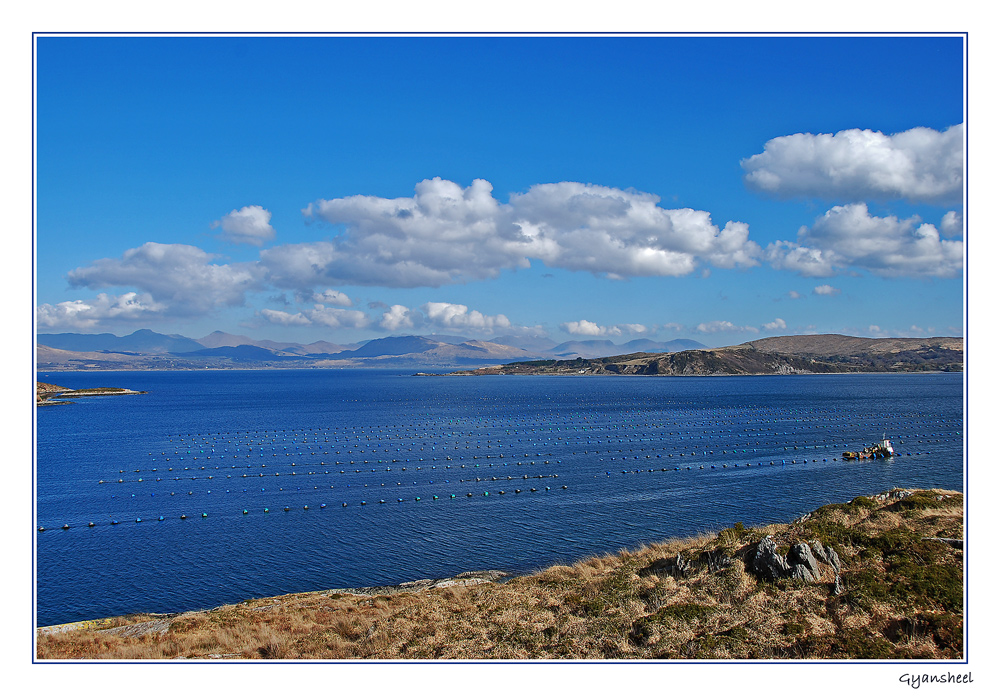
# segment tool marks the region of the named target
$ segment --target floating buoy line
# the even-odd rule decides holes
[[[105,520],[70,521],[53,527],[64,531],[120,524],[122,519],[144,526],[178,520],[241,517],[270,514],[271,507],[289,513],[317,514],[338,501],[340,509],[369,507],[369,503],[432,504],[436,501],[521,499],[524,494],[551,494],[572,489],[558,477],[597,479],[626,475],[737,471],[769,467],[845,465],[837,455],[850,443],[823,437],[824,431],[842,426],[863,433],[890,431],[901,457],[930,455],[927,447],[963,437],[961,419],[933,419],[921,414],[870,413],[863,418],[842,415],[835,407],[709,409],[662,403],[648,409],[581,409],[555,417],[546,413],[512,416],[510,404],[496,406],[496,414],[439,418],[420,424],[181,433],[168,436],[160,446],[136,455],[136,466],[120,468],[95,483],[109,492],[115,511]],[[238,499],[230,509],[215,502],[205,511],[153,509],[137,500],[176,500],[180,497]],[[304,492],[313,492],[308,504],[278,503],[274,500]],[[126,495],[132,503],[124,505],[131,513],[120,511]],[[177,487],[183,481],[191,490]]]

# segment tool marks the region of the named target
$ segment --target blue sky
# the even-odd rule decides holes
[[[387,335],[446,333],[485,339],[507,335],[572,339],[692,338],[709,345],[728,345],[770,335],[837,333],[870,336],[962,335],[963,331],[964,41],[956,36],[484,37],[40,37],[36,44],[36,330],[129,333],[140,327],[199,338],[217,329],[260,339],[345,343]]]

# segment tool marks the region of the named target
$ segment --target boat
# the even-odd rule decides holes
[[[843,452],[843,459],[853,460],[883,458],[892,457],[895,453],[891,441],[883,436],[883,439],[879,442],[856,452],[850,451]]]

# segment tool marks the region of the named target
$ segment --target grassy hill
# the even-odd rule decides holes
[[[593,558],[496,583],[486,575],[394,587],[322,591],[251,600],[211,610],[171,615],[139,615],[38,630],[38,659],[515,659],[954,659],[963,658],[963,495],[952,491],[896,491],[820,508],[792,523],[748,529],[740,525],[694,539],[668,541],[625,552]],[[803,572],[801,541],[814,548],[813,574]]]

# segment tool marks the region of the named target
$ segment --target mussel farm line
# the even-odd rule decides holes
[[[107,492],[108,514],[99,524],[144,523],[291,513],[313,514],[316,509],[431,503],[474,498],[494,504],[527,494],[555,494],[570,490],[558,477],[588,472],[593,480],[625,475],[675,475],[685,472],[792,466],[841,460],[837,454],[855,443],[825,440],[823,431],[890,432],[903,458],[931,454],[920,446],[963,437],[961,420],[932,419],[921,413],[869,414],[865,422],[839,414],[835,408],[769,409],[765,407],[721,410],[687,409],[651,412],[635,408],[604,412],[583,409],[555,420],[544,414],[511,416],[499,405],[494,415],[438,417],[419,423],[301,429],[247,430],[169,435],[156,451],[136,455],[137,466],[94,482]],[[202,496],[214,496],[210,512],[176,504],[179,497],[195,501]],[[292,500],[301,491],[328,491],[324,501],[305,504]],[[93,529],[99,521],[92,519],[59,523],[60,529]],[[683,431],[663,417],[665,413],[686,426]],[[236,499],[219,509],[218,498],[224,496]],[[158,506],[157,499],[175,502]]]

